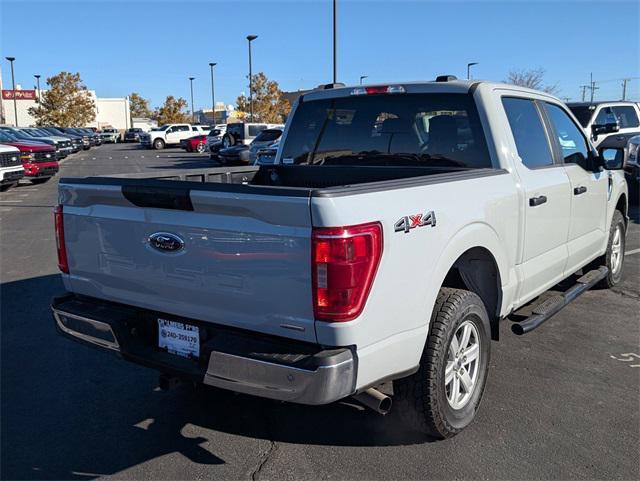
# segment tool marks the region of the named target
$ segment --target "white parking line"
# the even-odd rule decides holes
[[[625,255],[626,256],[632,255],[640,253],[640,248],[639,248],[637,249],[636,249],[629,251],[626,252]]]
[[[24,201],[20,200],[17,200],[18,199],[14,200],[0,200],[0,202],[5,203],[20,203]]]

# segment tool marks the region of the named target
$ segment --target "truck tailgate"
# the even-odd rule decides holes
[[[64,277],[67,289],[76,293],[173,314],[177,320],[191,318],[315,343],[311,275],[311,222],[308,193],[283,191],[268,195],[189,187],[171,188],[128,185],[124,187],[116,182],[94,183],[73,183],[74,179],[64,179],[60,186],[60,201],[63,206],[65,240],[70,273]]]

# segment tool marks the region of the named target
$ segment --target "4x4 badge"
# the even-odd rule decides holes
[[[418,227],[427,226],[435,227],[436,223],[435,211],[430,211],[423,214],[418,214],[406,216],[401,218],[394,224],[394,228],[395,232],[402,232],[409,233],[411,229]]]

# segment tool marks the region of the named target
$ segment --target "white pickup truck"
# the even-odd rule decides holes
[[[515,86],[442,77],[433,82],[334,88],[309,92],[299,98],[287,123],[274,165],[181,171],[154,174],[60,179],[56,218],[59,264],[68,294],[52,301],[57,329],[66,336],[116,352],[123,358],[161,371],[163,380],[186,379],[238,392],[304,404],[326,404],[352,396],[383,414],[394,403],[411,424],[438,438],[454,436],[473,420],[483,393],[488,371],[491,339],[497,340],[502,320],[518,335],[531,331],[593,285],[612,286],[621,280],[627,222],[627,188],[622,171],[622,151],[596,152],[570,111],[556,97]],[[529,304],[564,279],[577,275],[570,288]],[[523,306],[532,311],[521,323],[508,318]],[[383,392],[392,380],[393,397]]]
[[[24,177],[24,170],[21,159],[21,153],[16,147],[0,144],[0,191],[4,191],[17,184],[20,179]]]
[[[179,145],[181,140],[185,140],[198,135],[206,135],[211,129],[206,126],[186,124],[166,124],[159,127],[151,129],[149,132],[141,133],[139,137],[141,145],[145,147],[160,150],[166,147]]]

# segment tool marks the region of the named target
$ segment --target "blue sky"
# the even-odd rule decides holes
[[[4,56],[16,56],[16,82],[29,89],[34,85],[33,73],[46,77],[64,70],[80,73],[86,85],[103,97],[122,97],[135,90],[157,105],[169,94],[189,99],[189,76],[194,76],[195,109],[211,106],[209,62],[216,61],[216,98],[232,104],[242,91],[247,91],[247,34],[260,35],[253,45],[253,72],[263,71],[286,91],[307,88],[331,81],[331,0],[275,2],[215,1],[112,1],[38,2],[0,0],[0,45],[4,86],[10,88],[9,66]],[[520,1],[498,2],[476,1],[338,1],[338,80],[350,84],[357,83],[360,75],[368,75],[371,82],[393,82],[426,79],[445,73],[465,77],[467,61],[480,62],[472,71],[475,78],[503,80],[511,69],[545,67],[547,83],[557,84],[563,97],[580,98],[580,85],[588,83],[590,71],[601,84],[595,98],[620,98],[622,77],[640,77],[640,1]],[[640,79],[629,82],[630,96],[640,100]]]

